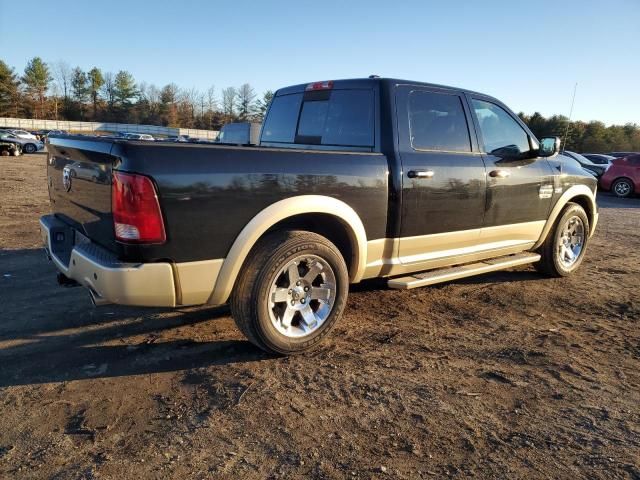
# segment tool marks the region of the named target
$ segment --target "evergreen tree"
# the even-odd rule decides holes
[[[39,57],[35,57],[27,63],[22,80],[25,85],[28,94],[29,94],[33,101],[38,103],[40,107],[40,117],[44,119],[45,113],[45,104],[46,92],[51,81],[51,76],[47,64]]]
[[[257,100],[255,106],[256,116],[258,120],[262,121],[271,102],[275,93],[271,90],[267,90],[263,95],[262,99]]]
[[[93,106],[93,114],[94,120],[97,115],[97,108],[99,92],[105,82],[102,72],[97,67],[93,67],[88,73],[89,91],[91,98]]]
[[[0,117],[8,117],[17,116],[18,112],[19,86],[20,83],[14,70],[1,60],[0,61]]]
[[[120,70],[116,75],[114,81],[114,95],[116,103],[122,106],[129,106],[137,95],[137,90],[135,81],[133,77],[129,72]]]

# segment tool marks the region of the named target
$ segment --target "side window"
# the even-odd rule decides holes
[[[456,95],[436,93],[416,90],[409,92],[408,105],[410,136],[411,146],[417,150],[471,152],[471,145],[469,131],[466,118],[460,97]]]
[[[483,100],[473,99],[472,101],[474,110],[478,120],[486,153],[491,153],[497,150],[507,148],[511,149],[517,148],[521,154],[530,151],[528,135],[522,128],[504,109],[497,105]]]
[[[267,118],[263,127],[262,140],[269,142],[293,143],[295,139],[295,134],[296,126],[302,100],[302,94],[296,94],[277,96],[272,101]]]

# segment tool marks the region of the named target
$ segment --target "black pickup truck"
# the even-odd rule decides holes
[[[52,214],[41,218],[41,229],[47,252],[59,270],[59,281],[87,286],[94,302],[146,306],[218,305],[229,302],[237,326],[256,345],[270,352],[296,353],[316,345],[331,329],[344,311],[349,284],[373,277],[386,277],[390,288],[412,288],[529,263],[552,276],[567,276],[579,266],[597,222],[596,179],[559,159],[559,138],[537,139],[518,117],[497,99],[471,91],[405,80],[370,78],[319,82],[283,88],[277,92],[267,112],[258,146],[165,143],[66,136],[49,137],[47,175]]]

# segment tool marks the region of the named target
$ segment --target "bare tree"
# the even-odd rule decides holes
[[[53,76],[55,81],[58,85],[62,92],[64,100],[68,100],[68,94],[70,90],[72,77],[73,77],[73,71],[70,65],[66,61],[60,60],[53,64]]]
[[[229,118],[227,119],[232,119],[235,115],[235,107],[237,95],[237,90],[233,87],[228,87],[222,90],[222,107],[223,113]]]
[[[206,94],[207,98],[207,108],[209,112],[214,112],[216,111],[218,107],[218,103],[215,92],[215,88],[213,85],[207,90]]]
[[[103,95],[107,102],[110,108],[112,109],[115,101],[115,83],[114,74],[111,72],[105,72],[103,76],[104,78],[104,82],[102,86]]]

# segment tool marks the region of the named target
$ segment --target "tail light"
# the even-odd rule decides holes
[[[154,184],[148,177],[142,175],[118,172],[113,172],[112,187],[112,210],[116,240],[127,243],[164,243],[166,239],[164,224],[160,207]]]

